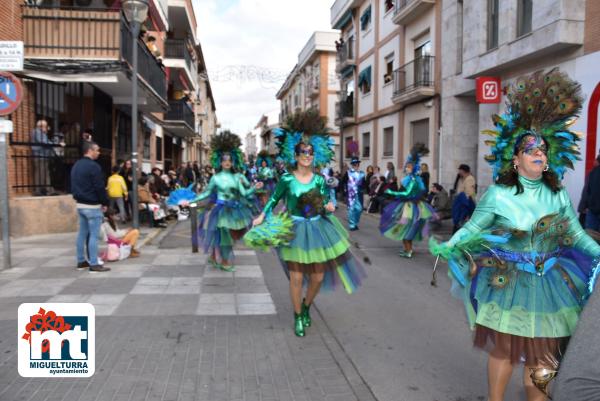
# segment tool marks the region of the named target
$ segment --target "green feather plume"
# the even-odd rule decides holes
[[[280,214],[267,216],[263,223],[253,228],[244,235],[243,240],[248,247],[265,252],[271,247],[277,247],[288,246],[290,242],[294,237],[293,225],[293,221],[288,213],[278,213]]]
[[[568,130],[581,111],[583,100],[581,92],[581,85],[571,79],[564,73],[555,68],[547,72],[539,71],[529,76],[517,79],[515,83],[507,89],[507,112],[502,115],[493,115],[492,119],[496,130],[486,130],[482,133],[493,137],[485,142],[491,147],[491,155],[486,156],[486,160],[492,165],[495,178],[511,170],[516,143],[526,134],[533,134],[540,135],[548,145],[548,165],[561,179],[567,168],[573,168],[575,160],[580,160],[579,146],[577,142],[581,139],[578,134]]]

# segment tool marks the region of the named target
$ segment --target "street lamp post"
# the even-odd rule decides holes
[[[131,23],[132,43],[132,62],[133,66],[132,81],[132,101],[131,105],[132,109],[131,115],[132,125],[132,139],[131,143],[132,149],[131,158],[133,174],[132,175],[132,191],[131,198],[133,222],[133,228],[139,228],[138,190],[138,174],[137,170],[138,160],[138,137],[137,133],[138,113],[137,96],[138,98],[138,55],[137,42],[141,24],[146,20],[148,9],[148,0],[123,0],[122,8],[126,18]]]

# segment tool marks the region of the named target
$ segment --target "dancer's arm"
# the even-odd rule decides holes
[[[395,197],[405,197],[410,195],[414,189],[417,184],[415,179],[411,179],[408,183],[404,188],[403,190],[398,191],[394,191],[390,189],[386,190],[385,194],[391,195]]]
[[[272,211],[277,205],[287,190],[288,186],[288,180],[283,177],[279,180],[275,189],[260,215],[252,222],[254,226],[258,225],[262,223],[266,215],[272,212]]]
[[[210,180],[209,183],[204,191],[197,196],[193,201],[193,202],[197,202],[205,199],[209,197],[216,189],[216,178],[215,180],[216,175],[213,175]]]

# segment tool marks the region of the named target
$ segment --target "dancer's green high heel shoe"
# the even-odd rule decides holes
[[[303,324],[302,313],[298,314],[294,312],[294,327],[295,335],[299,337],[304,337],[305,335],[304,325]]]
[[[305,303],[305,299],[304,298],[302,302],[301,311],[302,319],[304,327],[310,327],[312,322],[310,315],[310,305],[306,305]]]

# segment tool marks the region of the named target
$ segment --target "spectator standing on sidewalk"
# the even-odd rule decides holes
[[[587,209],[585,224],[585,228],[600,232],[600,165],[597,165],[591,171],[588,178],[587,191],[586,195],[587,201],[586,203]],[[596,163],[600,164],[600,153],[596,159]]]
[[[53,143],[48,136],[48,122],[42,119],[37,121],[36,128],[32,131],[30,135],[33,166],[34,180],[35,187],[34,191],[34,195],[39,196],[43,196],[48,194],[47,188],[51,188],[50,169],[50,161],[54,155]]]
[[[120,221],[125,223],[127,219],[127,215],[125,207],[125,202],[128,197],[128,192],[126,184],[124,179],[119,173],[120,169],[118,165],[112,166],[112,175],[108,178],[107,188],[109,199],[109,206],[111,209],[115,209],[115,204],[117,205],[120,215]]]
[[[103,213],[108,203],[108,198],[104,183],[104,178],[100,166],[96,161],[100,154],[100,148],[95,142],[85,141],[82,146],[84,156],[75,163],[71,172],[72,194],[75,200],[79,218],[79,230],[77,240],[77,269],[89,268],[90,272],[100,272],[109,271],[110,269],[99,264],[98,255],[98,238],[103,218]],[[85,245],[87,241],[89,260],[85,260]]]
[[[475,177],[470,173],[470,166],[465,164],[461,164],[458,169],[458,172],[454,187],[455,195],[452,206],[452,215],[454,227],[452,232],[454,233],[469,219],[475,209],[476,185]]]

